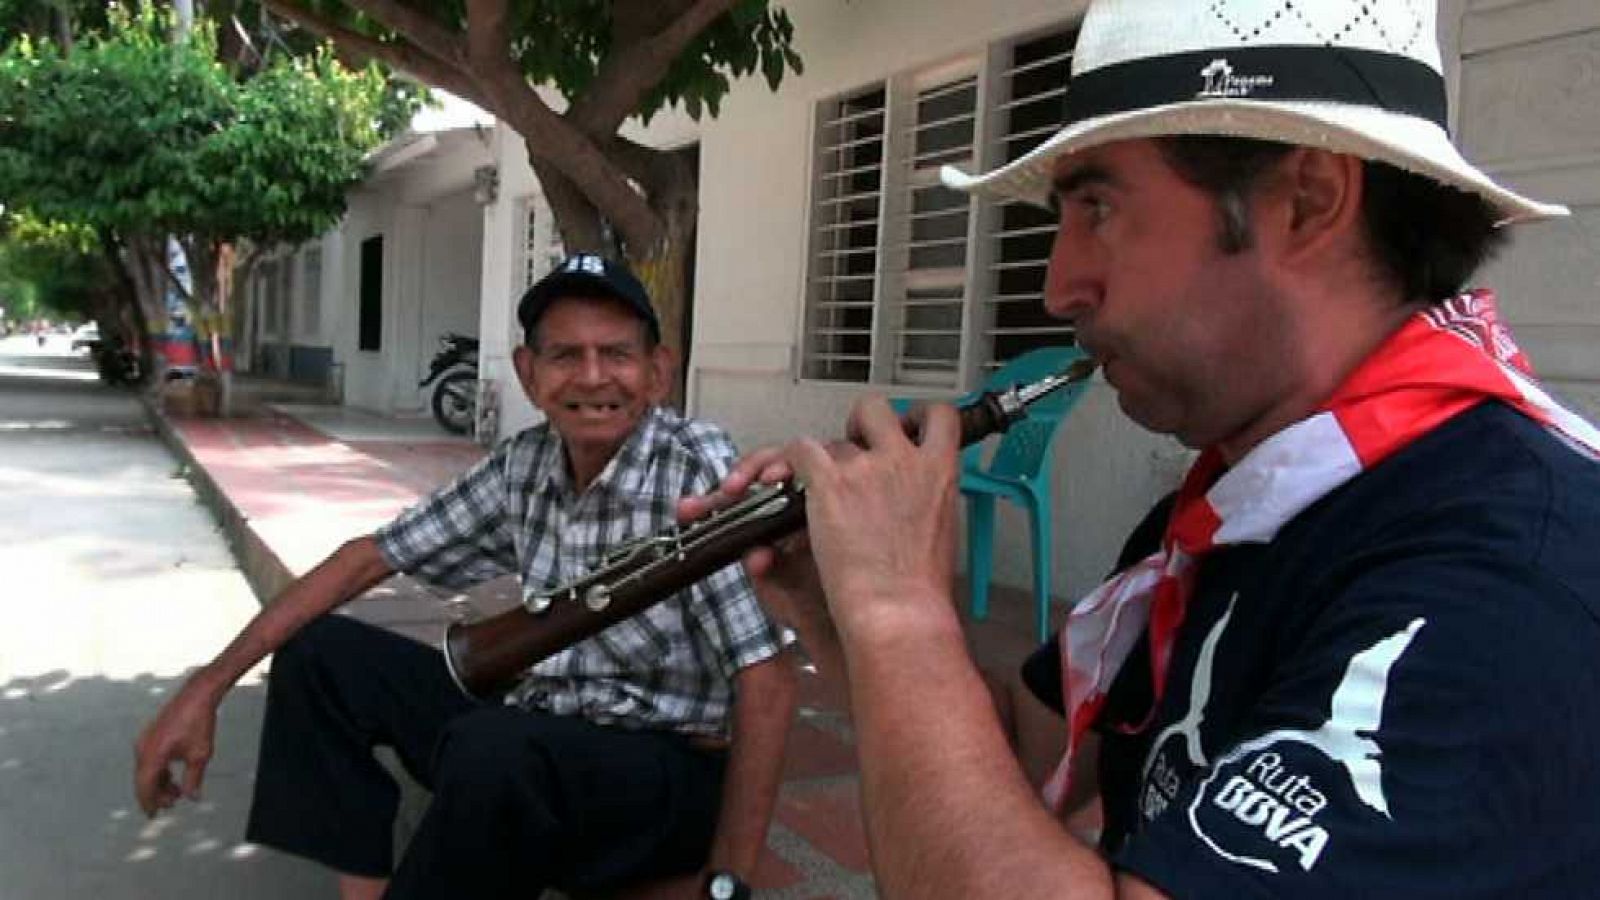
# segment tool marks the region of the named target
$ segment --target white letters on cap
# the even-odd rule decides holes
[[[572,257],[565,263],[564,272],[576,272],[580,271],[597,276],[605,276],[605,264],[603,259],[597,255],[587,254],[580,254]]]

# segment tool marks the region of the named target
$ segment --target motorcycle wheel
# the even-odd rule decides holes
[[[435,385],[431,403],[433,415],[442,428],[454,434],[466,435],[472,430],[475,420],[475,409],[478,378],[473,372],[460,371],[444,375]]]

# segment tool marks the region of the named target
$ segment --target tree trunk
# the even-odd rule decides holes
[[[117,242],[108,232],[99,231],[99,241],[102,254],[115,285],[115,310],[111,321],[101,321],[102,330],[111,325],[112,330],[103,335],[108,339],[114,336],[138,356],[143,383],[147,385],[151,383],[155,364],[154,348],[148,336],[145,313],[124,254]]]
[[[574,183],[553,166],[539,161],[529,150],[531,165],[541,185],[546,202],[551,208],[562,242],[564,254],[586,252],[614,258],[616,254],[615,247],[607,245],[601,216],[594,206]]]
[[[642,161],[633,160],[634,177],[647,187],[651,207],[662,224],[662,237],[642,252],[630,246],[626,248],[628,261],[648,289],[661,323],[662,343],[673,355],[675,366],[669,405],[686,412],[686,376],[691,335],[684,331],[691,301],[689,273],[698,213],[697,175],[680,154],[669,151],[647,151]]]
[[[53,6],[50,11],[51,27],[55,41],[62,53],[70,53],[74,46],[75,41],[70,13],[65,9],[59,6]]]
[[[195,325],[197,339],[204,350],[206,376],[214,379],[217,394],[216,413],[222,416],[230,415],[232,407],[232,381],[231,346],[233,339],[231,304],[235,250],[233,242],[203,237],[184,241],[183,246],[188,263],[192,288],[190,309]]]
[[[165,244],[163,237],[130,236],[125,239],[119,255],[122,266],[133,289],[144,328],[141,339],[151,384],[158,385],[164,381],[166,366],[165,346],[169,330],[169,320],[165,301],[167,280],[164,272]]]
[[[689,335],[684,332],[684,313],[689,299],[687,277],[693,234],[693,222],[684,223],[675,219],[668,222],[668,236],[648,255],[641,258],[629,255],[628,262],[647,290],[660,320],[662,345],[668,349],[674,359],[674,374],[668,405],[680,411],[685,411],[685,384]]]

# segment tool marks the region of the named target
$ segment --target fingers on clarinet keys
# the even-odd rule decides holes
[[[907,409],[902,417],[902,424],[905,435],[914,443],[920,443],[927,415],[927,405],[919,402]]]

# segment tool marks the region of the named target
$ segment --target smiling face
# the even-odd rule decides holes
[[[671,368],[666,349],[648,344],[644,323],[617,300],[565,297],[552,303],[538,321],[535,345],[516,348],[513,361],[529,400],[546,415],[563,440],[577,485],[583,489],[601,471],[653,405],[664,400]]]
[[[1100,362],[1125,414],[1148,429],[1174,435],[1192,448],[1222,442],[1244,430],[1283,396],[1296,374],[1294,328],[1256,247],[1224,251],[1217,202],[1207,193],[1180,178],[1152,141],[1125,141],[1062,157],[1054,170],[1059,222],[1044,293],[1047,311],[1074,323],[1079,342]]]

